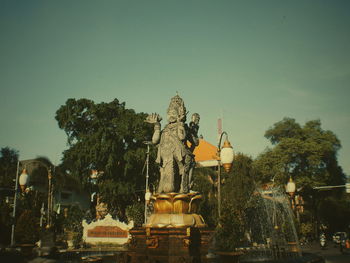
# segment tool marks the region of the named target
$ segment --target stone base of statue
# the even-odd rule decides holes
[[[128,255],[125,256],[123,261],[129,263],[151,263],[165,263],[208,262],[206,257],[214,231],[208,228],[203,219],[197,212],[198,208],[198,204],[202,197],[197,193],[182,194],[174,193],[159,194],[152,197],[154,212],[149,218],[145,226],[136,228],[130,229],[131,238]]]

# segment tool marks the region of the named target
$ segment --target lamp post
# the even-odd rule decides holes
[[[296,187],[295,183],[292,178],[291,175],[289,179],[289,180],[286,186],[286,192],[288,195],[290,200],[290,204],[293,211],[295,210],[294,197],[296,189]]]
[[[34,163],[38,163],[42,165],[42,166],[46,168],[48,175],[49,182],[48,197],[48,222],[47,227],[50,227],[51,222],[50,213],[51,215],[52,203],[52,198],[53,188],[51,182],[52,175],[51,174],[51,168],[41,161],[37,160],[27,160],[19,161],[19,159],[17,163],[16,176],[15,189],[14,200],[12,216],[13,223],[12,221],[11,236],[11,246],[14,246],[15,242],[15,222],[16,212],[17,198],[18,186],[20,183],[22,193],[24,193],[27,184],[29,179],[29,175],[27,174],[26,169],[27,168],[23,169],[21,176],[18,176],[19,172],[19,167],[20,163],[24,163],[25,167],[29,164]]]
[[[219,219],[221,216],[221,165],[222,165],[227,173],[231,170],[234,155],[232,146],[228,140],[228,136],[226,132],[221,132],[218,147],[217,158],[218,156],[218,211]],[[222,147],[221,146],[222,139],[223,135],[226,135],[226,138]]]
[[[19,183],[21,190],[22,193],[24,193],[26,189],[27,183],[28,185],[29,177],[27,173],[26,174],[26,169],[23,169],[23,170],[19,178]]]
[[[19,165],[19,161],[17,162],[16,177],[15,188],[14,201],[12,217],[13,223],[12,221],[11,238],[11,246],[14,246],[15,240],[14,236],[15,226],[16,207],[17,201],[18,182],[18,175]]]
[[[51,215],[53,203],[52,204],[53,199],[52,197],[53,193],[52,176],[51,172],[51,168],[49,168],[45,167],[47,168],[48,176],[48,206],[47,223],[46,228],[50,228],[51,226]]]
[[[289,180],[286,186],[286,193],[289,195],[291,207],[292,209],[296,214],[297,219],[299,222],[299,211],[297,210],[300,208],[296,206],[299,205],[299,203],[298,204],[297,205],[296,200],[299,202],[299,198],[299,197],[295,195],[296,191],[296,185],[291,176],[290,176]]]
[[[291,176],[290,176],[289,180],[286,186],[286,191],[291,198],[293,198],[296,190],[296,185]]]
[[[149,163],[150,145],[153,143],[150,141],[146,141],[143,143],[147,145],[146,160],[146,173],[145,190],[145,206],[144,211],[145,209],[144,216],[144,222],[146,225],[147,217],[147,206],[149,202],[151,195],[150,191],[149,190],[148,184],[149,178]]]

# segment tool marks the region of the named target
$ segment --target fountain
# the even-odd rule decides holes
[[[288,198],[282,189],[277,187],[272,187],[263,190],[261,189],[257,190],[253,196],[251,202],[255,205],[247,211],[246,226],[248,238],[252,246],[248,248],[237,248],[237,249],[245,252],[241,258],[241,262],[271,261],[285,258],[294,259],[302,258],[301,248],[300,247],[294,222],[294,216]]]

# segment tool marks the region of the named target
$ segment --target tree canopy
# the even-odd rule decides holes
[[[245,227],[246,229],[247,222],[246,218],[248,210],[251,205],[251,199],[256,186],[255,185],[255,172],[253,166],[253,160],[248,156],[242,153],[236,153],[234,159],[233,166],[230,173],[223,173],[222,186],[221,214],[220,223],[221,226],[218,230],[218,246],[225,250],[232,250],[239,245],[243,245],[244,241]]]
[[[331,131],[322,129],[320,120],[313,120],[306,122],[304,126],[299,125],[293,118],[284,118],[283,120],[274,124],[272,128],[268,129],[264,136],[271,141],[273,148],[268,148],[255,160],[255,166],[259,172],[261,181],[268,181],[274,179],[281,184],[285,184],[290,176],[297,181],[298,187],[310,187],[320,185],[335,185],[344,184],[345,180],[345,176],[337,161],[337,153],[341,146],[340,142],[336,135]]]
[[[16,176],[16,170],[18,158],[19,155],[17,150],[9,148],[10,147],[5,147],[0,149],[0,186],[2,187],[9,188],[13,188],[14,184],[13,180]]]
[[[320,120],[311,120],[301,125],[291,118],[284,118],[283,120],[276,123],[266,131],[265,137],[270,140],[272,147],[268,148],[255,159],[254,165],[258,175],[257,177],[261,184],[273,181],[275,184],[283,186],[287,183],[288,177],[292,177],[296,184],[298,192],[304,198],[305,202],[304,206],[305,210],[300,216],[300,230],[302,235],[307,236],[312,232],[317,235],[320,225],[326,225],[329,231],[340,231],[340,226],[344,228],[349,222],[347,217],[342,217],[335,220],[333,216],[327,216],[322,212],[331,210],[337,211],[337,215],[343,214],[345,215],[350,212],[334,200],[344,199],[344,188],[337,188],[330,191],[319,191],[314,189],[315,186],[325,186],[344,185],[346,181],[346,177],[338,163],[337,158],[337,153],[341,146],[340,141],[332,131],[322,129]]]
[[[99,177],[99,191],[102,197],[108,204],[110,210],[115,210],[119,216],[125,216],[125,207],[130,204],[136,197],[135,193],[140,189],[144,189],[144,177],[141,173],[146,154],[146,148],[143,142],[150,139],[152,135],[152,127],[144,122],[147,115],[144,113],[137,113],[132,109],[126,109],[125,103],[121,103],[116,99],[108,103],[96,103],[87,99],[69,99],[56,111],[56,119],[60,128],[64,130],[67,135],[69,148],[64,151],[61,168],[67,173],[78,177],[84,186],[89,186],[89,177],[92,169],[103,172],[103,176]]]

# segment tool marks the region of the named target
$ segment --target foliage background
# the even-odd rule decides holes
[[[301,214],[298,226],[300,237],[304,238],[317,237],[322,226],[326,226],[325,231],[330,234],[336,231],[349,231],[350,215],[349,198],[342,189],[327,191],[314,191],[313,186],[340,185],[346,183],[346,177],[338,163],[337,155],[342,143],[332,131],[323,129],[320,120],[311,120],[301,125],[291,118],[285,118],[267,129],[265,136],[271,143],[271,147],[266,148],[255,160],[243,153],[236,153],[232,170],[228,173],[222,172],[222,217],[218,219],[217,188],[217,170],[213,168],[197,168],[194,172],[194,190],[203,194],[203,201],[200,205],[200,212],[209,226],[217,228],[216,241],[219,249],[230,250],[247,242],[245,235],[246,227],[245,220],[253,206],[255,189],[271,182],[282,188],[291,176],[296,183],[298,194],[302,195],[305,201],[304,208],[305,212]],[[116,99],[108,103],[96,103],[87,99],[69,99],[56,111],[56,119],[59,127],[65,131],[69,148],[64,152],[62,161],[55,169],[54,183],[56,191],[63,189],[90,193],[97,191],[108,206],[109,213],[123,221],[133,219],[136,225],[141,225],[144,219],[145,170],[146,148],[145,141],[150,141],[153,127],[144,122],[147,113],[137,113],[132,109],[128,109]],[[21,242],[34,242],[37,238],[41,204],[47,200],[47,194],[34,192],[18,197],[16,237]],[[12,188],[19,154],[15,149],[5,147],[0,149],[0,187]],[[59,216],[55,217],[56,231],[66,229],[74,233],[75,244],[79,245],[81,238],[81,219],[87,216],[85,212],[74,206],[69,209],[69,217],[65,218]],[[0,207],[0,227],[3,234],[1,242],[7,242],[11,225],[11,209],[2,197]],[[154,163],[157,147],[150,147],[149,183],[153,190],[157,188],[159,167]],[[32,172],[32,180],[45,189],[47,185],[47,169],[42,166]],[[97,170],[101,176],[94,185],[90,177],[92,170]],[[52,163],[46,157],[38,157],[39,161],[51,167]],[[25,229],[25,221],[30,222],[33,227]]]

